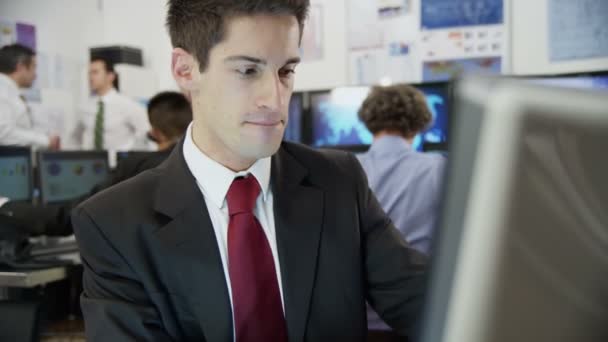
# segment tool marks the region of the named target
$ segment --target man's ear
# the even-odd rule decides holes
[[[172,54],[172,72],[173,76],[176,81],[179,88],[187,92],[195,90],[198,86],[199,69],[197,60],[188,52],[181,48],[174,48]]]

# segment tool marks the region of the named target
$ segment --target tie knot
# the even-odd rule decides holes
[[[248,175],[249,176],[234,179],[229,189],[226,197],[230,216],[241,213],[249,212],[253,212],[256,200],[260,192],[260,187],[255,177]]]

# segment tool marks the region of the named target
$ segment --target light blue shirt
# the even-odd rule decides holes
[[[433,231],[437,219],[442,180],[446,162],[446,158],[440,154],[434,153],[421,153],[411,149],[405,139],[395,136],[384,136],[374,141],[369,151],[358,156],[368,178],[370,187],[385,211],[406,240],[412,247],[428,255]]]
[[[442,180],[444,175],[446,158],[440,154],[432,153],[420,153],[412,149],[405,139],[397,136],[384,136],[374,141],[369,151],[357,156],[367,175],[370,187],[375,194],[382,207],[391,219],[406,241],[414,248],[421,252],[428,254],[438,216]],[[378,330],[386,330],[390,329],[368,306],[368,328]]]

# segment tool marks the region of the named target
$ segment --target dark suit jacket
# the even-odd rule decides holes
[[[185,162],[181,144],[163,164],[98,194],[78,207],[72,217],[84,264],[84,290],[81,300],[88,341],[233,341],[231,306],[217,243],[203,196]],[[288,334],[290,341],[364,341],[366,333],[366,298],[380,315],[401,334],[407,334],[421,315],[422,298],[425,288],[426,260],[406,244],[383,211],[368,187],[363,170],[353,155],[334,151],[319,152],[299,145],[284,143],[272,159],[271,184],[274,197],[274,213]]]

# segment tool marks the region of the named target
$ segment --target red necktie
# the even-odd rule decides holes
[[[253,212],[256,200],[260,192],[259,185],[253,175],[248,177],[235,179],[228,190],[227,199],[230,219],[228,229],[228,265],[232,292],[233,308],[236,338],[236,342],[258,341],[279,342],[287,341],[286,327],[274,261],[268,240],[259,222]]]

